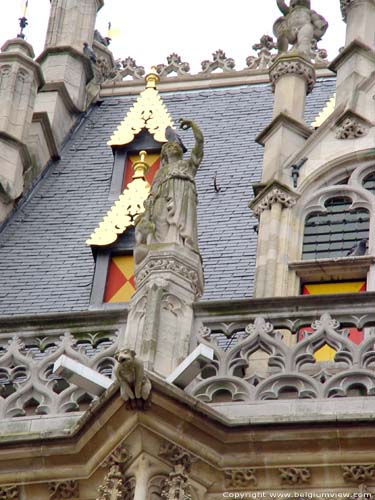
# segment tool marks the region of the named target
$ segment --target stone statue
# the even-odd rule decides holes
[[[293,45],[292,50],[310,60],[312,44],[316,41],[320,40],[328,28],[328,23],[323,17],[311,9],[311,4],[310,0],[290,0],[289,7],[284,0],[277,0],[277,4],[283,16],[277,19],[273,27],[273,31],[277,39],[277,45],[279,54],[287,53],[289,44]]]
[[[180,128],[184,130],[192,129],[195,139],[195,144],[192,150],[190,159],[183,159],[183,150],[181,146],[181,140],[173,140],[172,133],[167,143],[163,145],[161,152],[161,165],[153,180],[150,193],[145,203],[145,212],[135,222],[135,234],[136,240],[135,261],[138,265],[144,258],[148,251],[147,245],[169,243],[179,245],[198,253],[197,222],[197,198],[195,182],[195,176],[203,157],[203,145],[204,141],[202,133],[198,127],[193,121],[180,119]]]
[[[144,373],[143,361],[137,359],[135,351],[128,349],[123,349],[115,354],[115,359],[117,362],[115,369],[115,375],[120,384],[121,396],[128,404],[128,407],[132,409],[146,409],[149,405],[150,401],[151,383]]]

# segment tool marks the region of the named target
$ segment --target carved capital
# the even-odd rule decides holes
[[[301,484],[305,484],[310,482],[311,478],[311,474],[310,469],[306,468],[287,467],[279,469],[280,477],[282,484],[294,485]]]
[[[358,119],[353,116],[346,118],[338,127],[336,131],[336,139],[354,139],[362,137],[368,134],[368,127],[362,122]]]
[[[286,75],[296,75],[302,78],[306,81],[306,94],[309,94],[312,90],[316,81],[316,76],[314,67],[301,57],[279,57],[271,67],[270,70],[270,80],[272,85],[273,93],[275,90],[276,84],[280,78]]]
[[[368,464],[364,465],[350,465],[342,466],[343,477],[346,481],[350,482],[359,483],[363,483],[375,480],[375,464]]]
[[[267,192],[264,196],[259,199],[260,200],[251,207],[255,216],[259,217],[263,211],[271,209],[272,205],[275,203],[279,203],[285,208],[291,208],[296,204],[297,198],[291,194],[277,187],[275,187]]]
[[[18,486],[0,486],[0,499],[3,500],[19,500],[20,496],[20,491]]]
[[[69,481],[55,482],[49,483],[48,486],[50,497],[49,495],[50,500],[58,500],[75,498],[79,498],[79,485],[78,481],[72,480],[67,480]]]
[[[255,475],[255,468],[249,468],[247,469],[231,469],[225,470],[225,482],[226,488],[233,488],[255,486],[257,485],[257,479]]]

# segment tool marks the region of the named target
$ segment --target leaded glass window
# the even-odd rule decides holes
[[[325,205],[327,212],[315,212],[308,215],[305,222],[305,226],[303,246],[303,260],[343,257],[347,255],[351,248],[363,239],[368,239],[369,233],[369,212],[363,208],[350,209],[352,202],[350,198],[346,197],[335,197],[326,201]]]
[[[374,172],[365,177],[365,178],[363,181],[363,187],[370,192],[375,195],[375,172]]]

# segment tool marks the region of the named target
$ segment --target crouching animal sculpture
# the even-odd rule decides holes
[[[135,351],[130,349],[123,349],[115,354],[115,359],[117,362],[115,368],[115,375],[120,384],[121,396],[127,404],[128,409],[147,409],[150,405],[151,383],[145,374],[144,369],[143,362],[137,359]]]

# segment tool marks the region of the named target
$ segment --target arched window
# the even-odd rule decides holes
[[[375,172],[373,172],[365,177],[363,181],[363,186],[366,190],[370,191],[374,196],[375,194]]]
[[[328,199],[325,203],[326,212],[315,212],[310,214],[306,217],[304,234],[302,258],[305,260],[344,257],[349,253],[351,249],[363,239],[368,239],[369,235],[369,211],[363,208],[359,208],[351,209],[352,201],[349,197],[342,196]],[[374,180],[375,180],[375,175],[371,174]]]

